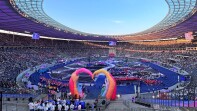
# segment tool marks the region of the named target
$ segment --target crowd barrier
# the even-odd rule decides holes
[[[197,87],[190,87],[180,90],[175,90],[168,92],[164,92],[156,91],[145,94],[140,94],[138,98],[135,100],[138,102],[146,104],[154,104],[171,107],[186,107],[193,108],[191,107],[196,108],[197,106],[197,99],[196,101],[197,96],[196,95]]]

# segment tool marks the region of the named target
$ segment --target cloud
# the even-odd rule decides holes
[[[119,20],[115,20],[111,22],[118,24],[124,23],[124,21]]]

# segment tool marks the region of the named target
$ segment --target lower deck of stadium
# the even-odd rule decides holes
[[[100,108],[107,111],[115,111],[113,110],[125,111],[131,109],[136,111],[138,106],[143,110],[153,110],[159,108],[173,110],[178,110],[179,108],[188,109],[196,107],[196,97],[197,87],[196,80],[197,54],[195,50],[187,50],[187,47],[196,47],[196,43],[184,43],[162,46],[153,46],[139,45],[128,43],[120,43],[115,47],[104,47],[108,43],[87,43],[70,41],[69,42],[54,40],[52,45],[50,40],[41,39],[35,43],[30,38],[26,38],[28,44],[21,41],[26,37],[16,37],[14,42],[10,39],[7,40],[3,39],[4,46],[0,46],[0,57],[1,67],[0,71],[1,75],[0,81],[0,85],[2,92],[2,104],[3,110],[7,111],[20,109],[26,111],[29,107],[29,103],[33,103],[35,105],[44,107],[53,104],[50,108],[56,106],[57,100],[61,101],[60,105],[70,108],[73,104],[75,111],[81,104],[83,111],[87,108],[93,109]],[[117,87],[116,94],[116,101],[110,101],[106,99],[104,93],[107,89],[108,79],[104,74],[97,75],[94,79],[86,73],[80,73],[78,80],[77,87],[79,91],[84,93],[83,97],[80,98],[80,102],[71,95],[69,84],[72,73],[81,68],[85,68],[93,73],[98,70],[103,69],[110,73],[116,82]],[[18,46],[15,45],[20,43],[25,43]],[[41,105],[42,102],[45,105]]]

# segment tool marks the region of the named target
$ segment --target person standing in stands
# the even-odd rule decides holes
[[[39,106],[39,103],[40,105],[39,101],[35,102],[34,103],[34,111],[38,111],[39,109],[38,110]]]
[[[32,100],[28,105],[29,107],[29,111],[34,111],[34,104]]]
[[[44,104],[43,100],[42,100],[39,105],[38,107],[39,111],[44,111]]]
[[[61,111],[62,107],[62,106],[59,102],[58,107],[58,111]]]
[[[55,111],[55,105],[54,102],[51,106],[51,111]]]
[[[70,110],[69,109],[69,107],[66,103],[65,110],[66,111]]]
[[[78,111],[81,111],[81,107],[82,107],[80,102],[78,106]]]
[[[71,103],[70,108],[71,111],[75,108],[74,107],[73,103]]]
[[[62,105],[61,110],[61,111],[65,111],[65,105]]]
[[[48,111],[49,110],[48,103],[46,102],[44,107],[44,111]]]
[[[56,104],[55,107],[55,111],[58,111],[58,104]]]

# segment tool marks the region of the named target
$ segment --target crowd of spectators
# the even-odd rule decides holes
[[[78,42],[67,41],[53,40],[42,39],[38,40],[33,40],[29,37],[25,37],[14,35],[4,34],[0,34],[0,87],[3,88],[7,88],[11,89],[11,88],[15,89],[19,87],[16,84],[16,77],[23,71],[29,68],[34,70],[35,66],[40,65],[44,63],[51,63],[55,61],[57,61],[63,58],[67,58],[67,59],[71,58],[80,57],[86,57],[94,55],[103,54],[107,54],[107,50],[102,50],[102,48],[98,48],[97,50],[94,50],[94,47],[85,45],[85,44]]]
[[[62,99],[57,98],[56,100],[46,101],[35,101],[37,102],[30,101],[29,105],[28,103],[29,109],[31,111],[67,111],[76,109],[77,110],[81,110],[82,108],[81,104],[81,100],[77,99],[79,100],[73,100],[75,99],[70,100]],[[78,105],[75,105],[76,104]]]
[[[98,102],[97,98],[94,102],[90,103],[87,103],[80,99],[81,98],[76,98],[69,96],[69,98],[61,98],[57,97],[56,99],[52,99],[40,100],[34,102],[32,98],[29,99],[29,105],[28,103],[29,109],[31,111],[74,111],[72,110],[78,111],[82,111],[82,110],[86,111],[95,110],[99,110],[97,109],[98,107]]]
[[[166,64],[172,64],[174,66],[181,68],[182,70],[186,70],[187,72],[192,73],[192,72],[197,66],[197,53],[195,52],[160,52],[154,53],[152,52],[148,53],[150,52],[138,53],[137,52],[132,55],[132,56],[137,57],[146,58],[159,61]],[[172,61],[173,60],[175,61]]]
[[[53,61],[63,58],[85,57],[94,56],[108,56],[109,52],[109,49],[91,45],[88,45],[82,42],[67,41],[59,40],[51,40],[47,39],[33,40],[29,37],[24,37],[15,35],[15,36],[7,34],[0,34],[0,87],[8,88],[13,87],[17,87],[16,83],[15,85],[17,75],[28,68],[32,68],[43,63],[50,63]],[[122,56],[129,55],[135,57],[139,57],[152,59],[160,61],[164,63],[170,63],[169,58],[172,58],[178,60],[173,64],[176,66],[193,74],[193,72],[197,65],[197,53],[189,51],[189,52],[183,51],[185,52],[177,52],[173,51],[173,49],[182,48],[189,46],[195,46],[195,44],[182,44],[184,43],[179,44],[163,46],[146,46],[141,44],[135,45],[137,44],[125,43],[118,43],[116,48],[124,49],[147,50],[163,50],[160,52],[139,52],[135,51],[135,52],[131,51],[131,52],[123,50],[117,50],[116,53],[117,56]],[[96,43],[102,45],[108,45],[108,43]],[[177,55],[183,55],[181,56],[175,56]],[[169,51],[168,49],[172,49]],[[183,56],[187,55],[187,57]]]

